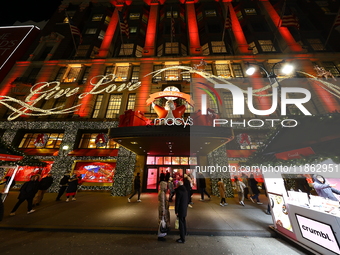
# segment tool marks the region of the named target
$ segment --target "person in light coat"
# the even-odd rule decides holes
[[[221,199],[220,204],[220,206],[224,206],[229,205],[226,202],[226,196],[225,183],[224,185],[223,181],[221,177],[218,183],[217,183]]]
[[[244,205],[244,190],[246,187],[246,186],[242,181],[237,178],[239,177],[234,177],[235,181],[234,185],[238,194],[239,205],[240,203],[243,207]]]
[[[160,182],[160,187],[158,195],[158,210],[159,214],[158,221],[158,226],[163,218],[164,218],[167,228],[170,226],[170,217],[169,206],[169,202],[166,198],[167,184],[167,182],[163,181]],[[158,232],[158,240],[161,241],[165,241],[165,239],[164,237],[168,234],[166,233],[162,233]]]

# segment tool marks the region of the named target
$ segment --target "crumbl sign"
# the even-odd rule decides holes
[[[330,225],[313,220],[300,215],[296,214],[297,222],[298,222],[302,237],[316,244],[321,246],[326,249],[336,253],[336,254],[340,254],[340,251],[339,246],[333,231]]]

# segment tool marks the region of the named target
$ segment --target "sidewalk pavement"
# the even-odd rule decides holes
[[[76,201],[65,202],[65,196],[62,201],[55,201],[56,193],[46,193],[43,200],[39,206],[33,207],[36,211],[31,214],[27,215],[27,202],[25,201],[18,209],[15,216],[8,216],[11,210],[17,201],[18,192],[12,190],[4,203],[5,209],[5,215],[0,225],[0,229],[34,230],[95,232],[126,233],[141,233],[156,234],[157,230],[158,210],[157,193],[142,193],[141,198],[142,202],[137,202],[137,196],[133,197],[130,204],[126,197],[113,197],[107,192],[85,192],[81,191],[77,193]],[[267,200],[265,196],[259,197],[264,205],[257,205],[246,199],[244,207],[238,203],[237,198],[227,198],[228,205],[223,207],[219,205],[220,198],[212,196],[212,200],[199,201],[200,197],[198,194],[193,194],[193,208],[188,208],[187,223],[187,227],[189,235],[222,236],[244,236],[271,237],[276,236],[274,232],[270,230],[269,226],[273,224],[272,217],[264,213],[267,207]],[[170,205],[171,225],[172,229],[170,234],[179,234],[174,228],[175,215],[174,210],[174,201]]]

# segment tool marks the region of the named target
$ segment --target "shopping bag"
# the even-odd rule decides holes
[[[167,228],[166,223],[164,219],[164,217],[163,217],[159,224],[158,231],[158,237],[165,237],[167,234]]]
[[[160,223],[159,230],[161,233],[167,233],[168,231],[166,223],[164,217],[162,217],[162,219]]]
[[[178,217],[175,221],[175,229],[179,229],[179,220]]]

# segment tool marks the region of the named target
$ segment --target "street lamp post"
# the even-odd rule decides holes
[[[274,71],[277,64],[285,63],[285,60],[274,63],[269,73],[262,65],[255,63],[247,63],[248,67],[247,71],[246,69],[246,74],[251,76],[252,75],[254,74],[256,69],[253,65],[255,65],[257,66],[266,73],[266,75],[270,82],[270,85],[273,87],[279,87],[280,84],[279,83],[277,79],[277,76]],[[281,70],[282,72],[283,73],[287,75],[291,73],[294,69],[294,67],[290,64],[285,64]]]
[[[248,67],[246,71],[246,74],[250,76],[254,74],[256,70],[255,66],[257,66],[262,70],[264,71],[268,79],[269,79],[270,85],[273,88],[277,88],[278,95],[280,95],[280,84],[278,80],[277,81],[277,76],[274,71],[277,64],[280,64],[285,63],[285,60],[281,60],[283,61],[276,62],[271,68],[270,72],[269,72],[261,65],[257,63],[247,63]],[[292,73],[294,69],[293,65],[286,63],[281,70],[282,73],[286,75],[288,75]]]

